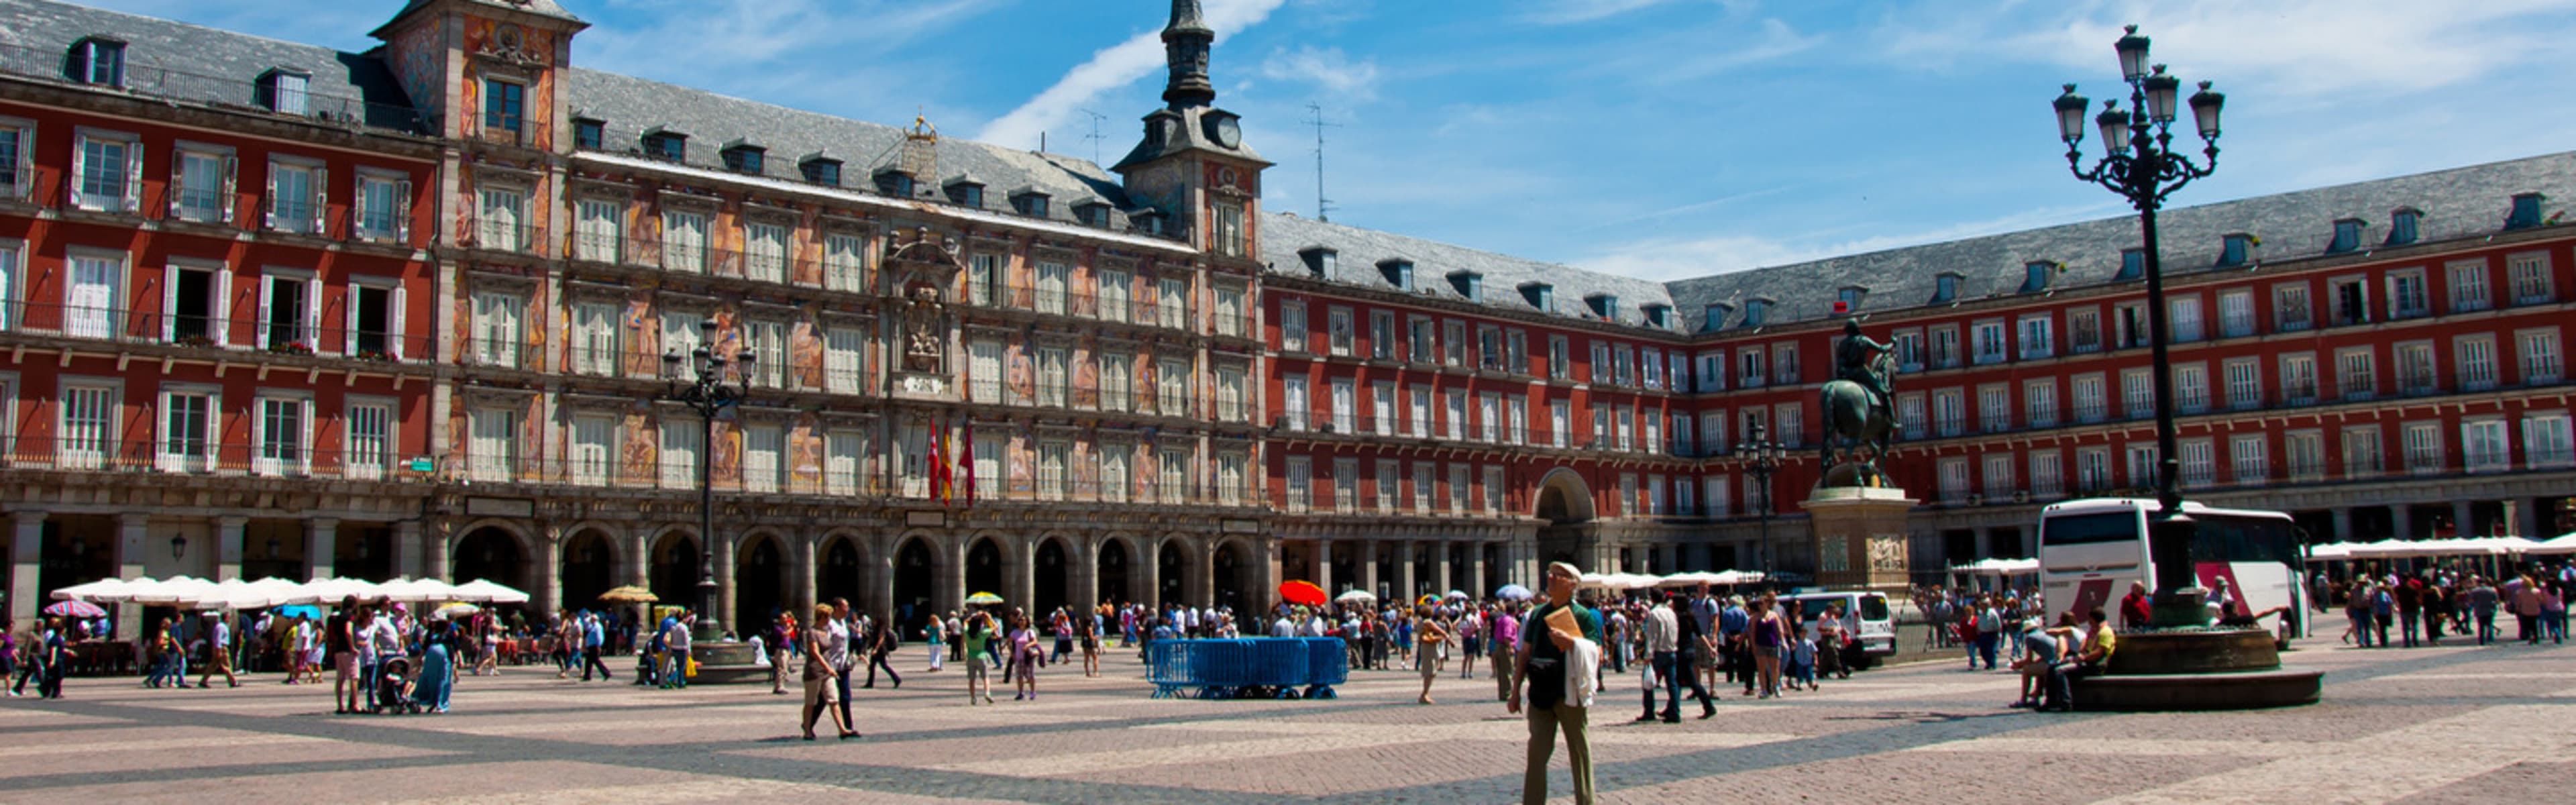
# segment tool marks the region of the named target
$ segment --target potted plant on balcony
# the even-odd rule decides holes
[[[313,347],[305,341],[299,340],[273,344],[269,347],[269,351],[282,354],[309,356],[315,353]]]

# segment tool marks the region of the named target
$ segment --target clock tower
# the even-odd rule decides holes
[[[1159,211],[1169,223],[1167,232],[1181,236],[1211,256],[1254,261],[1261,171],[1271,165],[1243,142],[1239,116],[1214,107],[1215,91],[1207,70],[1215,32],[1203,22],[1199,0],[1174,0],[1170,20],[1160,36],[1165,44],[1169,74],[1163,94],[1167,106],[1144,116],[1143,140],[1111,169],[1121,174],[1130,199]]]

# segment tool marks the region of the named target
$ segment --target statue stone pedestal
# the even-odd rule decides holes
[[[1906,531],[1906,517],[1919,501],[1907,497],[1901,489],[1887,487],[1839,486],[1817,488],[1801,506],[1810,514],[1811,546],[1817,561],[1816,583],[1839,590],[1866,589],[1901,595],[1910,587],[1910,554]]]

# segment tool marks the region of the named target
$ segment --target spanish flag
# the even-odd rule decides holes
[[[931,475],[931,497],[944,504],[951,502],[954,497],[955,488],[948,444],[950,433],[944,428],[930,440],[928,462]]]

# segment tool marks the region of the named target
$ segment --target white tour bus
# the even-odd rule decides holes
[[[2161,507],[2157,500],[2132,498],[2077,499],[2047,506],[2041,511],[2039,539],[2040,583],[2051,613],[2072,611],[2081,614],[2099,605],[2116,620],[2118,603],[2134,580],[2153,587],[2155,574],[2146,537],[2149,517]],[[2210,589],[2219,578],[2228,578],[2239,604],[2230,614],[2249,615],[2284,606],[2289,634],[2306,635],[2307,625],[2299,529],[2288,515],[2275,511],[2223,509],[2185,501],[2183,511],[2197,523],[2192,553],[2200,586]]]

